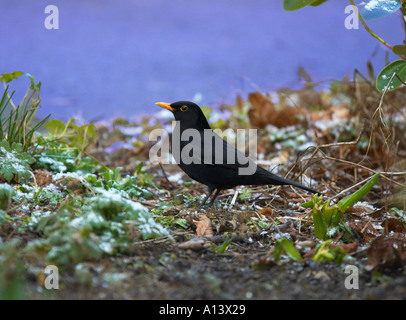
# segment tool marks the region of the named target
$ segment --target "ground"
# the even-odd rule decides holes
[[[33,292],[33,296],[61,299],[196,299],[216,300],[221,299],[339,299],[404,299],[406,295],[406,277],[404,267],[378,274],[364,271],[362,263],[356,263],[360,270],[359,289],[345,289],[345,279],[350,275],[344,272],[344,266],[333,263],[316,263],[311,261],[282,263],[259,271],[254,266],[262,256],[266,256],[267,249],[250,244],[247,237],[241,237],[236,243],[235,249],[230,252],[218,254],[206,249],[200,252],[179,249],[178,242],[167,241],[143,243],[134,246],[134,252],[130,255],[120,255],[111,260],[84,263],[89,283],[85,285],[79,283],[72,271],[60,273],[61,281],[59,290],[42,290],[40,294]],[[108,279],[107,274],[116,275]],[[183,241],[181,236],[177,241]]]

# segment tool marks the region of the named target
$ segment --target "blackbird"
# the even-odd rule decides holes
[[[301,184],[278,176],[266,170],[259,166],[251,159],[246,156],[232,145],[223,139],[212,130],[207,120],[199,106],[192,102],[186,101],[180,101],[169,104],[161,102],[155,103],[159,106],[171,111],[174,115],[176,122],[172,135],[172,153],[175,160],[182,170],[191,178],[207,186],[210,191],[201,204],[200,207],[204,205],[209,197],[215,192],[210,202],[209,206],[211,206],[221,190],[225,189],[229,189],[239,185],[291,185],[308,191],[314,193],[321,194],[321,193]]]

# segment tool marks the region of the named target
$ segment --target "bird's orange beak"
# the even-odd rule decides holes
[[[155,104],[157,105],[168,110],[173,112],[174,111],[176,110],[170,106],[170,103],[158,102]]]

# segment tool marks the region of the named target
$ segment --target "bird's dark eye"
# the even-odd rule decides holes
[[[181,106],[180,110],[183,112],[187,111],[188,110],[188,106],[186,105],[182,105],[184,106]]]

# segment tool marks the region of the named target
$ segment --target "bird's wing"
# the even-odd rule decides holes
[[[231,144],[223,139],[210,129],[204,132],[200,132],[200,136],[192,136],[192,138],[187,141],[181,141],[180,155],[182,158],[182,162],[186,164],[200,164],[217,165],[226,168],[236,170],[241,169],[243,173],[245,168],[246,174],[253,174],[256,170],[256,165],[254,161],[246,156]]]

